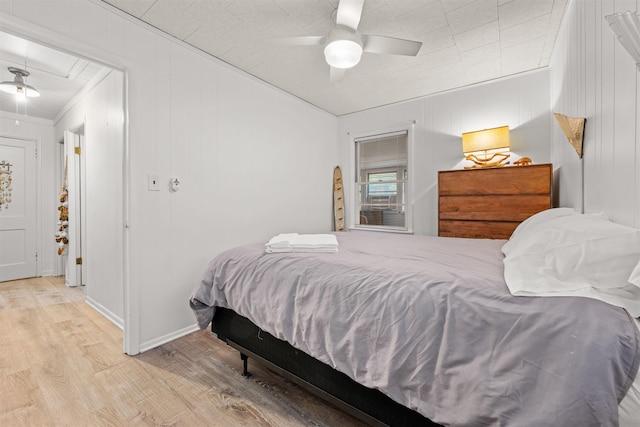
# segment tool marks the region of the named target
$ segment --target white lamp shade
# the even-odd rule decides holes
[[[41,94],[32,86],[15,82],[6,81],[0,83],[0,91],[19,96],[24,97],[37,97]]]
[[[15,95],[22,98],[27,97],[37,97],[41,95],[35,88],[25,83],[24,78],[30,75],[28,71],[13,67],[8,67],[9,72],[14,74],[14,81],[4,81],[0,82],[0,91]]]
[[[361,45],[351,40],[346,40],[335,40],[326,45],[324,52],[326,61],[330,66],[343,69],[352,67],[359,63],[363,50]]]

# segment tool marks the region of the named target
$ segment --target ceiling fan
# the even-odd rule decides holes
[[[285,44],[306,45],[324,45],[324,53],[326,61],[330,67],[330,78],[333,83],[343,77],[346,69],[351,68],[358,64],[363,52],[413,56],[417,56],[423,42],[401,39],[379,35],[368,35],[360,34],[357,30],[361,18],[364,0],[340,0],[336,14],[336,26],[325,36],[310,36],[290,37],[281,39]]]

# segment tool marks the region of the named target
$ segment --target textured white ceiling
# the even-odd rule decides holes
[[[410,57],[364,53],[360,63],[335,84],[329,81],[329,68],[324,59],[322,46],[287,46],[275,42],[278,37],[325,35],[333,28],[338,0],[102,0],[121,10],[207,53],[337,116],[527,71],[547,66],[567,0],[365,0],[359,32],[423,41],[423,45],[417,57]],[[63,106],[97,75],[105,69],[101,66],[0,32],[0,80],[14,80],[7,70],[9,66],[24,68],[25,60],[31,75],[26,81],[40,90],[43,97],[28,99],[27,114],[53,120]],[[0,92],[0,110],[16,112],[15,98]],[[24,106],[18,105],[19,114],[24,114]]]
[[[365,53],[357,66],[347,71],[343,79],[333,85],[329,80],[329,68],[324,59],[322,46],[281,46],[273,40],[278,37],[314,35],[326,35],[333,26],[339,0],[102,0],[179,39],[337,116],[547,66],[567,0],[365,0],[359,31],[364,34],[376,34],[422,41],[423,45],[417,57],[406,57]]]

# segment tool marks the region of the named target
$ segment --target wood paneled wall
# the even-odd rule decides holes
[[[640,98],[639,73],[630,56],[617,41],[604,16],[617,12],[640,10],[640,0],[572,0],[568,7],[554,50],[551,63],[551,91],[552,111],[575,117],[586,117],[583,161],[579,158],[556,123],[552,128],[552,161],[556,168],[556,177],[559,184],[559,201],[561,206],[569,206],[587,212],[606,212],[614,221],[640,228],[640,159],[639,140]]]

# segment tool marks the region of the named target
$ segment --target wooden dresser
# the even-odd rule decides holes
[[[450,237],[481,238],[508,239],[518,224],[535,213],[552,207],[552,182],[553,172],[551,163],[534,165],[481,169],[440,171],[438,176],[439,196],[439,236]]]

